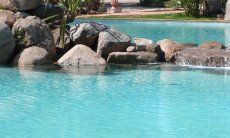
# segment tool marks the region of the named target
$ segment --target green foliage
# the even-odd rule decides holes
[[[82,0],[59,0],[59,5],[63,7],[65,10],[63,16],[62,22],[60,28],[60,35],[62,43],[62,47],[64,48],[65,44],[65,34],[67,22],[69,20],[74,20],[74,19],[80,8],[80,3],[81,5]]]
[[[80,9],[80,5],[82,1],[83,0],[60,0],[59,3],[59,5],[63,7],[64,8],[65,8],[67,16],[68,15],[72,15],[70,16],[76,15],[76,14]]]
[[[181,5],[184,9],[186,14],[189,16],[199,16],[199,8],[200,0],[181,0]]]
[[[16,30],[15,30],[13,34],[14,34],[15,41],[17,45],[16,49],[17,51],[23,49],[25,44],[27,43],[27,40],[25,38],[25,32],[19,29],[18,29]]]
[[[169,3],[170,6],[173,7],[177,7],[175,8],[181,7],[179,8],[184,8],[185,12],[187,16],[199,16],[200,12],[200,11],[208,13],[204,15],[210,15],[208,10],[209,8],[213,8],[214,7],[209,7],[208,2],[208,0],[171,0]],[[217,0],[221,2],[223,8],[225,8],[225,7],[227,0]],[[202,11],[202,7],[204,6],[207,9],[204,11]]]
[[[99,13],[100,13],[102,9],[101,9],[103,4],[104,3],[99,0],[85,0],[83,1],[81,7],[82,5],[82,12],[85,13],[89,14],[92,13],[96,13],[94,12]]]
[[[170,2],[170,6],[173,7],[180,8],[184,8],[185,12],[187,16],[199,16],[199,4],[202,3],[203,0],[171,0]]]

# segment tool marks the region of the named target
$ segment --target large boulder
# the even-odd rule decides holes
[[[130,36],[127,35],[117,31],[113,30],[105,30],[107,31],[100,32],[99,36],[98,43],[97,53],[103,57],[103,58],[107,59],[108,55],[113,52],[125,52],[126,50],[130,45],[131,40]]]
[[[0,23],[0,64],[5,63],[7,63],[12,57],[14,53],[15,47],[15,41],[12,33],[10,28],[5,24],[4,23]]]
[[[188,49],[184,49],[176,53],[175,54],[175,63],[179,65],[186,65],[199,66],[216,67],[230,67],[230,51],[224,50],[214,50],[206,49],[190,48],[186,48]]]
[[[16,37],[17,43],[19,43],[21,48],[20,50],[24,48],[32,46],[36,46],[41,47],[45,49],[53,56],[55,55],[55,48],[54,39],[51,31],[47,25],[40,19],[34,16],[30,16],[23,19],[23,18],[16,21],[12,29],[12,30]]]
[[[107,61],[108,63],[121,64],[139,64],[156,63],[158,61],[158,57],[156,53],[144,52],[112,52],[114,53],[110,53],[108,58]]]
[[[154,44],[152,40],[143,38],[134,38],[134,43],[136,47],[137,51],[141,51],[154,52],[155,50]]]
[[[76,45],[58,60],[58,64],[62,66],[82,66],[95,65],[93,66],[105,65],[106,63],[105,59],[104,59],[101,57],[96,53],[88,47],[84,45]]]
[[[42,4],[43,0],[0,0],[0,7],[2,7],[4,9],[12,11],[26,11],[34,9],[40,5]]]
[[[70,37],[74,44],[82,44],[88,46],[92,49],[96,51],[97,46],[97,42],[99,35],[100,32],[107,29],[107,26],[104,25],[96,22],[87,22],[85,23],[77,24],[71,27],[70,30]]]
[[[23,66],[28,66],[43,65],[47,65],[52,64],[52,61],[51,56],[44,48],[35,46],[30,47],[26,48],[25,48],[22,52],[18,53],[14,59],[13,62],[14,65]]]
[[[214,50],[225,49],[226,48],[223,44],[215,41],[208,41],[210,42],[205,42],[199,46],[198,47],[198,48],[205,49],[216,49]]]
[[[175,52],[180,51],[183,47],[183,45],[172,40],[168,39],[163,39],[165,40],[161,40],[157,42],[157,48],[156,46],[155,51],[159,56],[159,60],[165,62],[163,61],[169,62],[171,61]]]
[[[14,13],[12,11],[4,10],[0,10],[0,23],[4,23],[8,25],[10,27],[12,27],[16,20],[14,16]]]

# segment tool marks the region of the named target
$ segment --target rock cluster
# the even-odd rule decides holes
[[[61,66],[99,66],[107,64],[105,63],[116,64],[139,64],[162,63],[172,63],[180,65],[211,66],[210,67],[230,67],[230,52],[223,44],[214,41],[206,42],[198,46],[197,44],[189,43],[179,43],[169,39],[164,39],[154,43],[152,40],[144,38],[134,38],[132,41],[130,36],[121,32],[112,29],[103,24],[97,22],[71,23],[71,26],[66,26],[66,29],[61,36],[60,29],[48,24],[51,22],[59,22],[63,13],[63,9],[56,5],[42,3],[42,0],[0,0],[0,6],[4,9],[0,11],[0,64],[11,64],[19,66],[27,66],[44,65],[57,64]],[[60,17],[57,16],[53,21],[44,22],[42,19],[56,14],[60,14]]]
[[[43,4],[43,0],[0,0],[0,7],[2,8],[0,11],[0,63],[5,63],[21,66],[41,65],[48,64],[52,64],[53,60],[56,55],[56,50],[53,35],[48,25],[43,21],[39,18],[31,15],[31,11],[35,10]]]

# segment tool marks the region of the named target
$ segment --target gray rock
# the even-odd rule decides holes
[[[6,24],[2,23],[0,23],[0,64],[7,63],[12,57],[14,53],[15,47],[15,41],[12,33],[10,29]]]
[[[14,66],[15,65],[22,66],[28,66],[43,65],[47,65],[52,64],[52,61],[51,56],[44,48],[35,46],[31,46],[33,47],[29,47],[23,50],[23,51],[16,55],[16,56],[13,61]]]
[[[24,19],[20,19],[16,21],[14,25],[12,30],[14,34],[15,34],[17,38],[16,39],[22,46],[24,48],[32,46],[36,46],[41,47],[45,49],[53,56],[55,55],[55,48],[54,39],[51,31],[47,25],[41,20],[38,18],[34,16],[29,16]]]
[[[0,23],[5,23],[6,24],[10,27],[12,27],[16,20],[14,16],[14,13],[11,11],[5,10],[1,10],[0,8]]]
[[[104,25],[96,22],[87,22],[85,23],[77,24],[71,27],[70,30],[70,37],[74,44],[82,44],[87,46],[96,51],[97,46],[97,42],[99,35],[100,32],[107,29],[107,26]]]
[[[226,47],[222,44],[218,42],[214,41],[209,41],[211,42],[205,42],[199,46],[198,47],[198,48],[205,49],[213,49],[217,50],[222,49],[226,49]]]
[[[84,45],[76,45],[58,60],[58,64],[62,66],[86,66],[91,65],[95,66],[104,65],[106,64],[106,61],[96,53],[88,47]]]
[[[136,52],[137,51],[135,46],[129,46],[126,50],[126,52]]]
[[[141,51],[154,52],[155,50],[154,44],[152,40],[143,38],[134,38],[134,43],[136,47],[137,51]]]
[[[198,66],[215,67],[230,67],[230,51],[224,50],[215,50],[205,49],[191,48],[188,48],[184,49],[180,50],[182,51],[176,52],[174,57],[175,59],[175,63],[178,65],[187,65]]]
[[[158,57],[156,53],[144,52],[112,52],[114,53],[110,53],[108,58],[107,61],[108,63],[121,64],[139,64],[156,63],[158,61]]]
[[[16,20],[21,18],[25,18],[29,16],[31,16],[31,15],[25,12],[18,12],[14,14],[14,17]]]
[[[0,6],[4,9],[12,11],[25,11],[35,9],[37,7],[42,4],[43,0],[0,0]]]
[[[157,47],[155,48],[155,52],[158,54],[160,59],[158,60],[163,61],[170,62],[172,59],[175,52],[179,51],[183,48],[182,44],[176,42],[172,40],[166,39],[162,40],[161,40],[157,42]]]
[[[108,30],[101,32],[99,35],[98,44],[97,53],[103,57],[103,58],[107,59],[108,55],[113,52],[125,52],[126,50],[130,45],[131,40],[130,36],[127,35],[117,31],[113,30]]]

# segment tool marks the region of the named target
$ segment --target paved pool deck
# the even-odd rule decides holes
[[[137,16],[150,15],[163,14],[167,14],[180,13],[185,12],[181,9],[169,8],[159,8],[143,7],[139,5],[139,0],[133,0],[135,1],[128,0],[124,0],[120,2],[120,8],[122,8],[122,12],[118,13],[106,13],[106,12],[101,14],[97,14],[85,15],[77,16],[83,18],[94,17],[98,17],[115,16]],[[110,9],[111,7],[110,2],[104,2],[106,10]],[[108,1],[110,0],[106,0]]]

